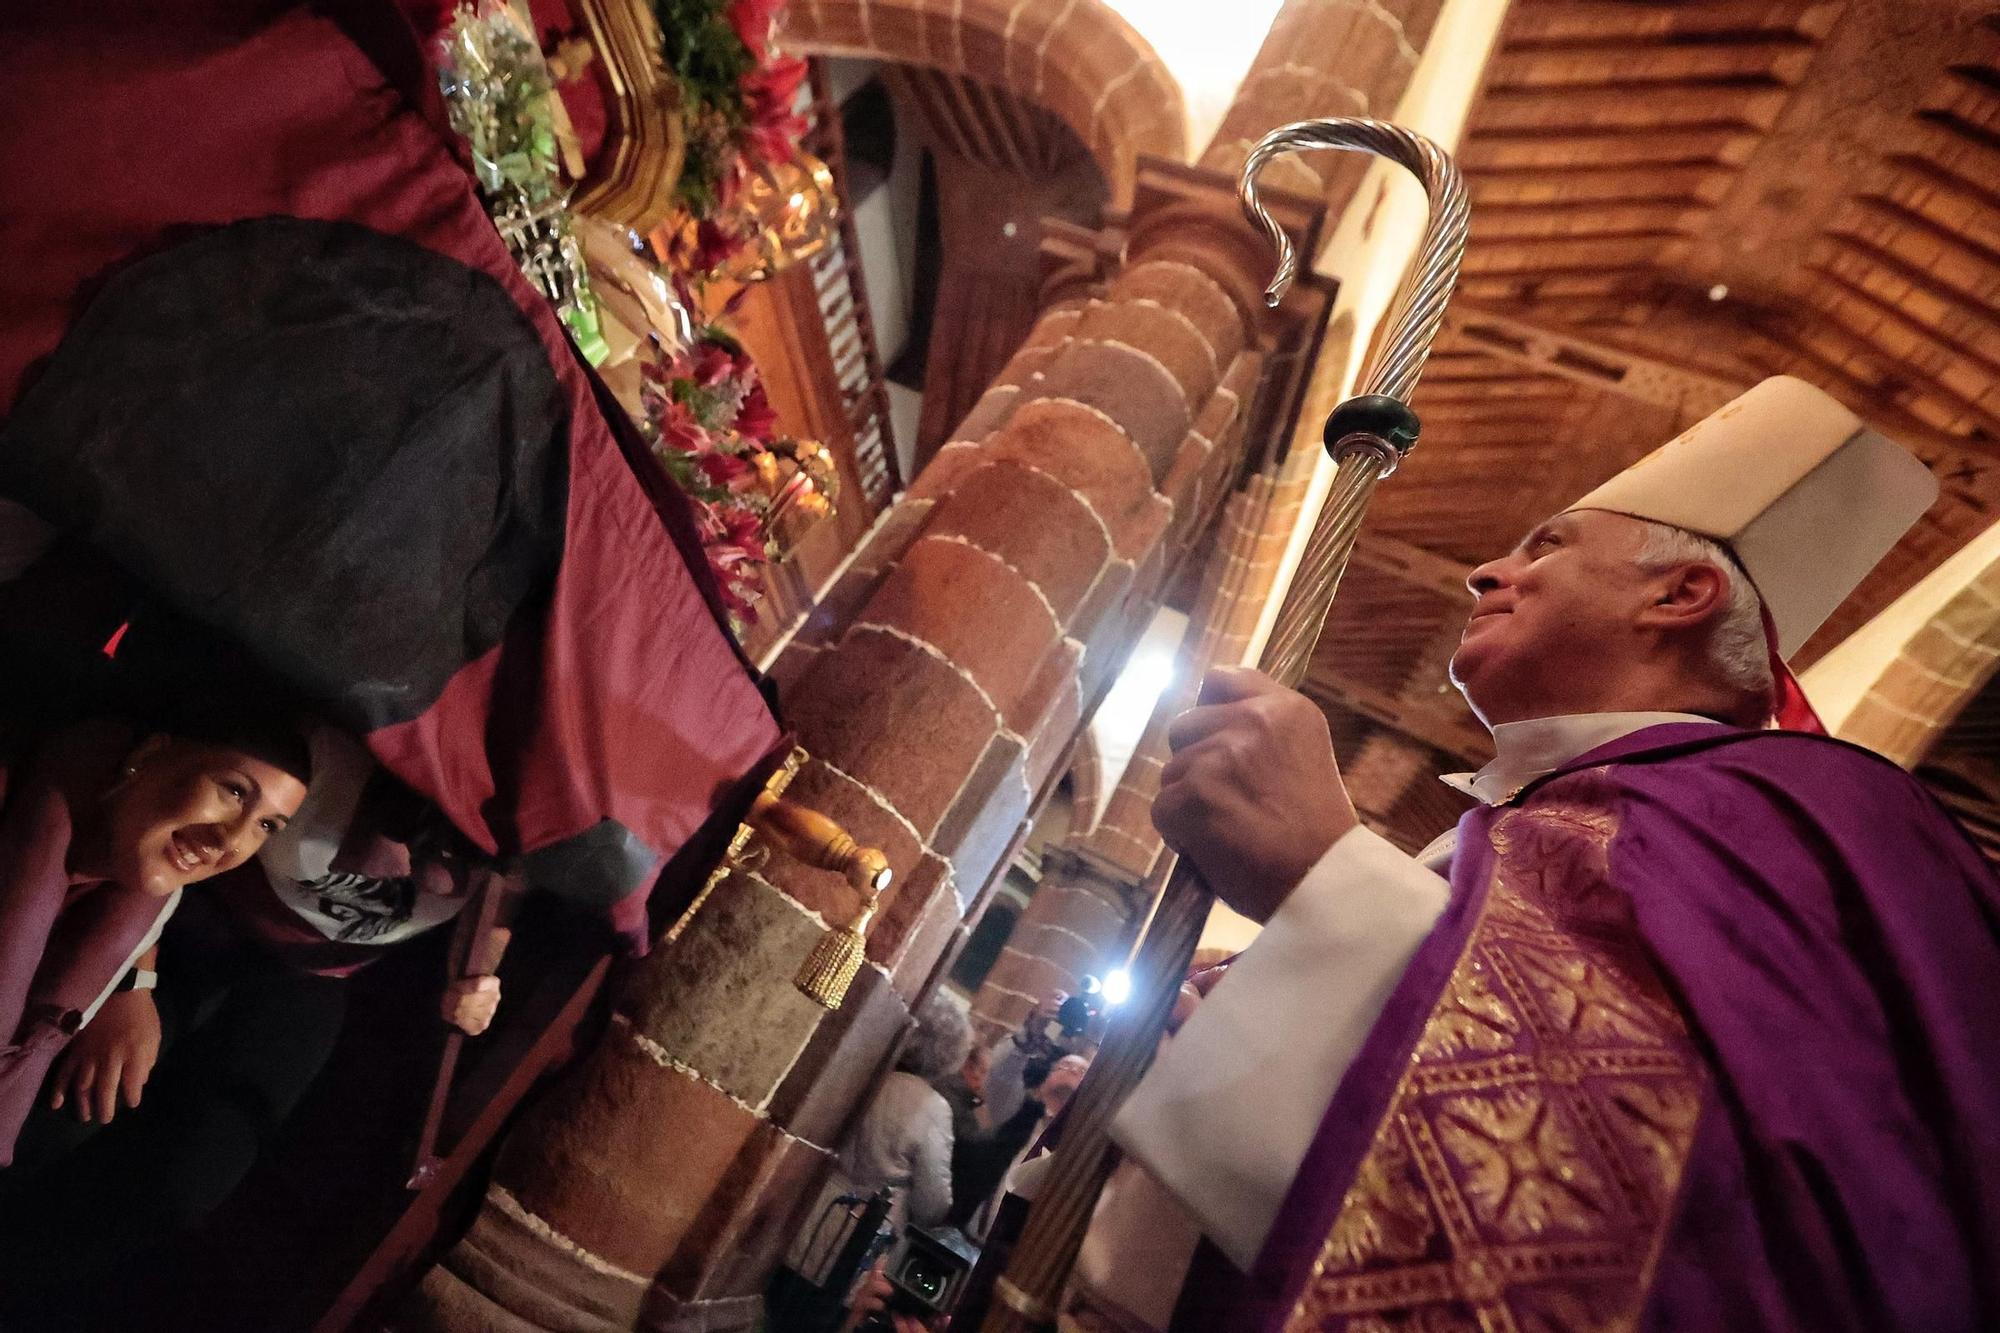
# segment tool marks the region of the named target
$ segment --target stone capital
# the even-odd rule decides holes
[[[1309,269],[1276,312],[1265,305],[1264,289],[1277,268],[1277,255],[1261,230],[1246,217],[1238,201],[1236,176],[1200,167],[1143,158],[1126,230],[1124,257],[1127,266],[1161,259],[1185,262],[1205,273],[1227,293],[1247,328],[1267,339],[1298,316],[1287,308],[1299,302],[1321,304]],[[1317,254],[1326,218],[1324,202],[1277,190],[1265,190],[1262,200],[1303,257]]]

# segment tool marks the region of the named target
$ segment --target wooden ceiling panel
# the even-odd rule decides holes
[[[1741,88],[1774,88],[1797,84],[1812,60],[1813,44],[1796,33],[1662,46],[1635,52],[1618,39],[1596,45],[1565,43],[1551,45],[1520,42],[1502,53],[1491,64],[1490,79],[1514,90],[1536,90],[1606,87],[1643,88],[1651,84],[1673,89],[1708,87]]]
[[[1785,88],[1761,79],[1745,84],[1737,81],[1654,84],[1641,93],[1621,82],[1572,85],[1553,95],[1547,87],[1491,85],[1481,110],[1480,135],[1557,133],[1568,136],[1580,129],[1603,135],[1627,129],[1653,135],[1665,130],[1696,132],[1715,130],[1760,132],[1770,130],[1788,99]]]
[[[1509,19],[1508,39],[1503,53],[1549,47],[1588,48],[1601,45],[1635,54],[1665,45],[1690,43],[1783,41],[1817,42],[1826,36],[1843,5],[1822,0],[1727,0],[1723,3],[1631,3],[1627,0],[1569,0],[1563,3],[1520,3]]]
[[[1469,172],[1560,172],[1570,169],[1626,168],[1709,164],[1721,168],[1742,163],[1755,151],[1759,137],[1750,129],[1730,124],[1679,125],[1657,128],[1564,128],[1554,123],[1508,131],[1479,128],[1469,134],[1457,157]]]

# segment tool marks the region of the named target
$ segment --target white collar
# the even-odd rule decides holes
[[[1550,773],[1583,754],[1645,728],[1674,723],[1723,725],[1708,717],[1669,712],[1606,712],[1555,716],[1500,724],[1492,730],[1497,757],[1476,773],[1446,775],[1441,779],[1448,785],[1489,805],[1503,803],[1531,781]]]

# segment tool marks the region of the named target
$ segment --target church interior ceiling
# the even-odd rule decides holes
[[[1354,755],[1356,799],[1396,839],[1415,845],[1445,826],[1461,807],[1427,775],[1480,762],[1490,752],[1443,672],[1464,613],[1463,575],[1479,560],[1505,550],[1536,522],[1759,378],[1789,372],[1821,385],[1933,464],[1945,488],[1936,507],[1803,651],[1806,666],[1995,520],[2000,492],[2000,7],[1892,0],[1623,3],[1606,0],[1516,0],[1458,153],[1473,197],[1473,232],[1451,324],[1416,395],[1425,441],[1380,493],[1309,682]]]

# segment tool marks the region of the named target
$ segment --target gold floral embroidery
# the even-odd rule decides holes
[[[1603,1182],[1582,1151],[1575,1130],[1565,1122],[1561,1106],[1532,1087],[1514,1087],[1486,1097],[1453,1097],[1443,1102],[1434,1122],[1441,1145],[1463,1171],[1463,1191],[1481,1222],[1511,1240],[1529,1239],[1555,1229],[1584,1233],[1606,1214]]]
[[[1636,1167],[1644,1171],[1655,1198],[1664,1200],[1677,1185],[1686,1143],[1690,1141],[1699,1116],[1700,1102],[1695,1089],[1662,1082],[1613,1081],[1605,1084],[1604,1110],[1619,1123],[1617,1132],[1636,1150],[1632,1155]]]
[[[1595,960],[1575,953],[1559,954],[1523,945],[1515,948],[1512,955],[1550,1022],[1560,1031],[1579,1041],[1595,1044],[1635,1043],[1657,1045],[1665,1038],[1658,1022]]]
[[[1444,999],[1423,1032],[1417,1054],[1419,1059],[1445,1058],[1465,1054],[1494,1054],[1509,1049],[1520,1024],[1508,1007],[1495,993],[1485,968],[1474,959],[1473,965],[1455,971],[1447,986]]]
[[[1328,1250],[1352,1268],[1378,1260],[1411,1260],[1422,1256],[1435,1235],[1435,1220],[1419,1193],[1409,1188],[1410,1154],[1393,1134],[1380,1151],[1371,1153],[1362,1163],[1350,1195],[1367,1201],[1365,1206],[1343,1210],[1329,1235]]]
[[[1584,786],[1577,801],[1544,797],[1501,818],[1489,833],[1497,863],[1481,915],[1436,1003],[1288,1324],[1287,1333],[1455,1333],[1473,1328],[1531,1333],[1622,1333],[1636,1324],[1699,1120],[1706,1076],[1675,1007],[1630,937],[1628,905],[1608,879],[1608,851],[1617,823]]]

